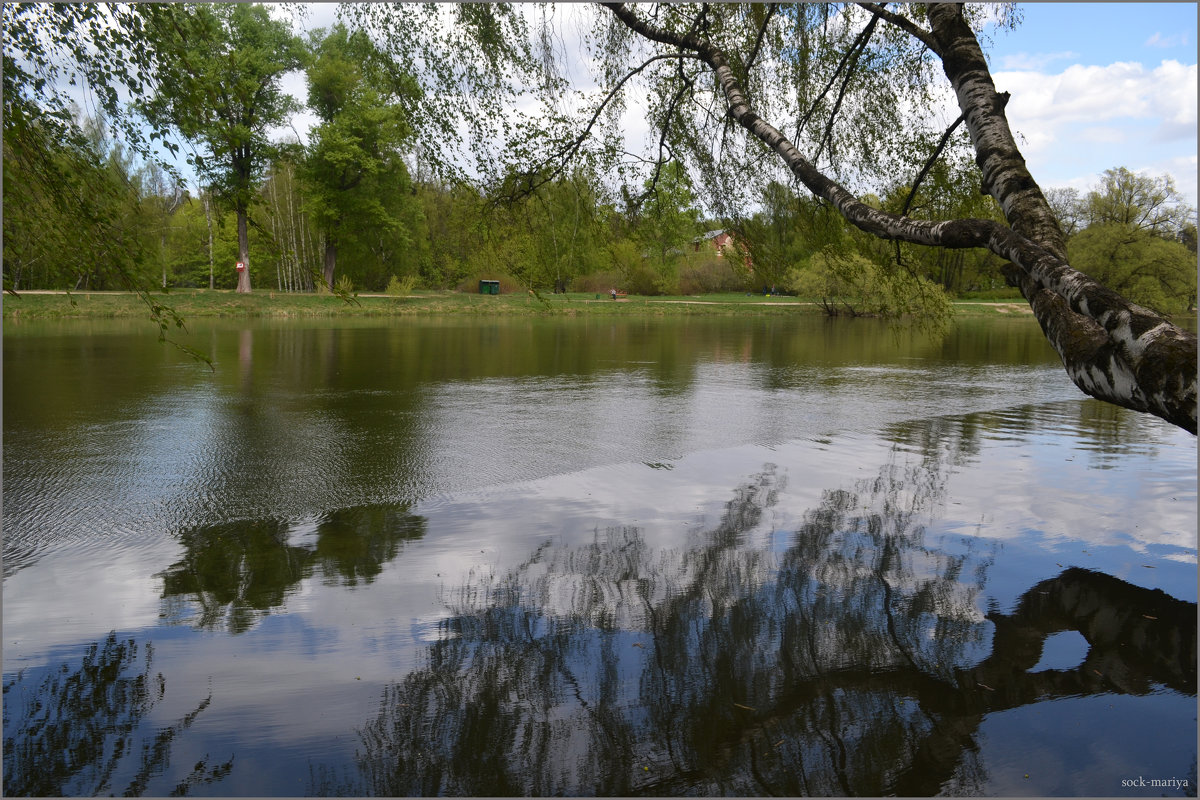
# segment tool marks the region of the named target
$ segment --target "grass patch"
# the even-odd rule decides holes
[[[1025,301],[1019,290],[1014,287],[1001,287],[992,289],[960,292],[955,299],[963,301],[1007,301],[1024,303]]]
[[[791,309],[763,304],[764,298],[739,295],[715,295],[700,297],[631,297],[615,303],[609,296],[590,293],[548,294],[511,293],[494,296],[463,292],[416,291],[406,295],[358,295],[356,303],[349,303],[329,294],[293,294],[259,290],[246,296],[229,290],[178,290],[153,294],[187,318],[234,317],[326,317],[399,316],[419,314],[550,315],[600,314],[607,315],[643,314],[725,314],[757,302],[766,311],[813,309],[789,298],[765,298],[777,301],[790,300]],[[150,315],[144,303],[133,294],[117,292],[88,292],[58,293],[23,292],[3,298],[4,319],[110,318],[133,318]]]
[[[960,316],[982,315],[989,316],[1009,316],[1032,315],[1032,310],[1028,303],[1021,297],[1014,300],[997,301],[981,300],[957,300],[952,302],[953,315]]]
[[[261,290],[245,296],[229,290],[183,290],[154,294],[186,319],[234,317],[282,318],[374,317],[459,314],[501,316],[553,316],[558,315],[657,316],[754,314],[758,315],[823,314],[821,307],[803,298],[737,293],[645,297],[636,295],[614,302],[607,293],[528,294],[510,293],[495,296],[464,292],[418,290],[405,295],[359,294],[356,302],[347,302],[330,294],[297,294]],[[4,320],[75,318],[149,318],[149,309],[134,294],[118,292],[86,292],[60,293],[20,292],[18,296],[6,295],[3,301]],[[953,304],[957,312],[972,314],[1010,314],[1028,306],[1019,298],[1001,303],[961,300]]]

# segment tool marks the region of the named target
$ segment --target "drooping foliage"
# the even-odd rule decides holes
[[[166,304],[151,296],[144,242],[129,229],[131,201],[136,195],[125,178],[100,164],[108,156],[149,155],[157,139],[166,150],[177,151],[177,145],[165,139],[163,126],[144,126],[129,112],[122,98],[150,92],[157,77],[161,51],[154,31],[182,12],[178,6],[143,4],[128,5],[5,3],[2,10],[5,239],[4,288],[11,292],[30,268],[39,269],[44,280],[57,286],[85,284],[93,280],[135,291],[146,304],[163,340],[171,327],[183,327],[183,320]],[[118,135],[124,144],[119,152],[108,150],[106,129]],[[82,113],[77,102],[84,98],[94,105],[92,113]],[[84,131],[85,120],[92,120],[93,131]]]
[[[503,170],[493,155],[493,144],[504,140],[512,128],[508,106],[538,85],[539,61],[530,37],[530,28],[519,4],[395,4],[363,6],[352,4],[341,7],[343,18],[368,34],[386,57],[385,68],[394,72],[401,70],[423,88],[421,93],[401,92],[396,98],[414,132],[418,179],[428,178],[443,185],[464,180],[470,171],[494,180]]]
[[[985,249],[998,257],[1007,283],[1020,289],[1074,383],[1085,393],[1132,409],[1153,413],[1194,432],[1196,428],[1196,337],[1149,309],[1132,302],[1067,263],[1066,238],[1044,193],[1028,170],[1004,112],[1009,95],[997,92],[975,28],[983,9],[953,3],[889,7],[880,4],[780,8],[700,4],[633,5],[605,3],[612,18],[595,26],[589,43],[604,68],[598,89],[580,94],[572,138],[553,116],[535,131],[518,130],[509,153],[519,157],[537,140],[532,167],[497,188],[506,196],[519,195],[554,177],[573,159],[606,150],[588,145],[607,112],[612,117],[620,96],[645,78],[649,88],[649,120],[653,134],[643,157],[655,175],[666,164],[682,160],[698,176],[719,214],[727,203],[740,208],[759,181],[786,174],[862,232],[882,240],[947,249]],[[995,200],[1003,220],[957,213],[926,219],[863,202],[864,188],[894,184],[894,175],[912,166],[913,186],[923,181],[940,158],[954,159],[956,149],[973,153],[981,192]],[[960,109],[958,119],[938,119],[936,98],[952,93]],[[893,268],[904,268],[904,254],[899,250]]]
[[[143,201],[126,150],[108,141],[102,120],[73,118],[62,126],[47,119],[32,122],[29,129],[4,142],[4,276],[6,289],[53,287],[58,289],[111,288],[144,285],[156,250],[145,234],[151,210]]]

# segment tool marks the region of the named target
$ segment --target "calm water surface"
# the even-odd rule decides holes
[[[157,342],[147,328],[114,322],[4,326],[3,627],[4,794],[389,795],[609,794],[614,795],[1194,795],[1196,783],[1196,439],[1163,423],[1086,399],[1072,386],[1030,318],[965,320],[941,342],[860,320],[780,319],[547,320],[196,324],[187,342],[215,355],[215,373]]]

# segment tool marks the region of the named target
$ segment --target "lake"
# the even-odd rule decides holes
[[[943,339],[866,320],[787,317],[432,319],[340,322],[196,321],[183,341],[214,356],[215,371],[156,341],[150,326],[111,320],[4,325],[3,554],[4,794],[11,795],[1041,795],[1196,795],[1197,439],[1163,422],[1088,399],[1073,387],[1030,316],[962,318]]]

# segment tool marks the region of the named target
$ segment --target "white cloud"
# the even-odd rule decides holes
[[[1184,65],[1169,59],[1150,71],[1138,63],[1119,62],[1106,66],[1072,65],[1059,74],[1047,74],[1035,71],[1000,71],[993,76],[999,90],[1012,89],[1013,97],[1007,109],[1010,117],[1019,116],[1025,120],[1058,124],[1071,121],[1097,121],[1123,118],[1144,119],[1158,118],[1173,123],[1195,125],[1197,117],[1197,65]]]
[[[1043,185],[1088,188],[1103,170],[1116,166],[1150,170],[1158,175],[1169,172],[1190,202],[1196,203],[1194,159],[1190,166],[1178,159],[1195,153],[1197,121],[1197,67],[1166,59],[1153,69],[1135,62],[1118,62],[1103,66],[1070,65],[1057,74],[1036,70],[999,71],[993,75],[998,90],[1013,94],[1005,112],[1033,174]]]
[[[1188,45],[1188,37],[1186,33],[1180,33],[1173,35],[1164,36],[1159,32],[1155,32],[1144,44],[1144,46],[1166,48]]]
[[[1116,127],[1096,126],[1083,129],[1080,134],[1086,141],[1109,143],[1118,143],[1126,141],[1126,131]]]

